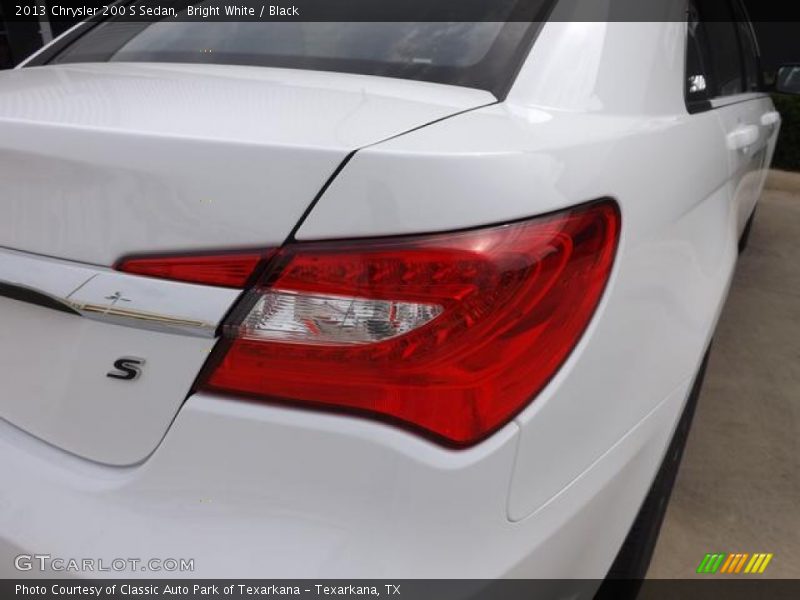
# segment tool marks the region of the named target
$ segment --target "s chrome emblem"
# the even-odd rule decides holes
[[[131,381],[138,379],[142,373],[142,366],[146,363],[145,359],[134,357],[122,357],[114,362],[114,370],[107,373],[107,377],[120,380]]]

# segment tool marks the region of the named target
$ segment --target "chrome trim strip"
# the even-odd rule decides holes
[[[238,298],[242,291],[137,276],[119,272],[106,268],[79,264],[0,248],[0,296],[110,324],[167,333],[209,338],[216,337],[217,328],[229,309]]]
[[[764,98],[769,98],[769,95],[762,92],[746,92],[728,96],[717,97],[710,100],[710,102],[713,108],[718,108]]]
[[[128,310],[103,305],[71,303],[77,314],[86,318],[118,325],[169,333],[178,333],[200,337],[215,338],[216,324],[198,320],[184,319],[180,317],[163,315],[136,310]]]

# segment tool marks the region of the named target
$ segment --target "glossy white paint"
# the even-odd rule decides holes
[[[0,285],[41,295],[54,308],[76,313],[86,318],[141,329],[211,338],[215,337],[217,328],[232,304],[242,294],[239,290],[197,285],[132,275],[102,267],[97,267],[0,248]]]
[[[729,167],[732,173],[732,182],[735,187],[734,197],[737,214],[737,229],[741,234],[761,194],[770,160],[776,143],[780,125],[780,117],[776,123],[774,119],[775,112],[771,99],[765,95],[753,94],[743,96],[742,102],[722,103],[715,109],[723,128],[727,133]]]
[[[0,297],[0,362],[3,374],[2,418],[20,427],[43,440],[90,459],[110,464],[132,464],[145,459],[160,441],[182,403],[214,343],[211,339],[159,333],[93,321]],[[134,384],[105,376],[114,369],[115,360],[124,357],[138,357],[146,360],[142,375]]]
[[[0,222],[0,246],[105,266],[130,253],[230,247],[265,247],[281,245],[327,180],[350,152],[464,110],[496,101],[488,92],[446,86],[362,76],[247,67],[112,63],[38,67],[0,72],[0,178],[4,189],[3,218]]]
[[[161,440],[215,342],[214,330],[241,292],[233,290],[151,279],[0,249],[0,287],[42,294],[59,306],[81,312],[83,316],[4,297],[5,292],[0,288],[0,372],[4,376],[0,417],[39,438],[84,457],[108,464],[133,464],[146,458]],[[146,358],[140,379],[134,385],[107,377],[118,357]]]
[[[43,548],[55,555],[195,557],[197,575],[235,577],[604,577],[658,467],[715,326],[735,264],[738,237],[760,190],[777,134],[769,99],[760,95],[735,98],[700,114],[688,115],[683,98],[685,24],[676,23],[551,23],[546,24],[506,101],[487,107],[484,94],[405,82],[386,96],[419,86],[426,107],[442,102],[476,109],[379,143],[370,134],[353,141],[364,145],[337,176],[297,232],[299,239],[343,238],[456,229],[523,218],[605,196],[618,200],[624,224],[613,276],[593,322],[569,360],[535,401],[497,434],[470,450],[451,451],[384,424],[356,418],[267,406],[200,394],[189,397],[154,453],[139,465],[121,468],[95,465],[43,444],[5,423],[0,428],[0,478],[13,484],[0,490],[0,556]],[[272,222],[247,221],[267,241],[294,227],[295,202],[271,208]],[[302,95],[316,108],[320,77],[338,87],[349,77],[292,73],[283,95],[309,83]],[[732,150],[728,137],[741,127],[758,127],[758,140]],[[222,90],[226,69],[192,72],[191,81],[214,81]],[[301,184],[282,174],[274,188],[296,198]],[[296,160],[288,129],[281,147],[287,162]],[[183,352],[179,335],[156,351]],[[220,210],[223,224],[241,221],[241,212]],[[293,111],[286,104],[280,114],[306,118],[308,107]],[[168,66],[162,72],[183,81],[183,68]],[[231,85],[239,86],[244,71],[232,69]],[[0,559],[0,575],[19,575]],[[196,140],[180,139],[186,148],[203,145]],[[321,178],[306,183],[315,196]],[[106,68],[91,66],[92,82]],[[95,174],[104,166],[84,158]],[[254,138],[248,148],[255,153],[262,145]],[[63,528],[66,513],[76,526]],[[154,206],[137,205],[143,216]],[[33,139],[29,152],[42,151]]]
[[[302,240],[451,229],[520,218],[611,195],[621,204],[624,232],[612,282],[593,325],[574,354],[546,391],[516,420],[521,426],[521,445],[509,499],[509,518],[518,521],[545,504],[695,372],[710,340],[735,263],[737,239],[744,225],[739,215],[752,208],[760,189],[738,183],[744,175],[754,182],[760,177],[757,144],[731,151],[727,145],[728,127],[719,111],[742,112],[739,103],[693,116],[686,112],[683,97],[683,46],[673,38],[682,35],[679,23],[549,23],[506,103],[478,110],[360,151],[333,183],[297,234]],[[614,64],[613,72],[643,76],[642,95],[601,72]],[[746,103],[748,124],[771,105],[770,100],[756,95]],[[562,76],[589,69],[581,79]],[[764,149],[768,135],[758,132]],[[627,51],[634,42],[643,52]]]
[[[47,446],[0,422],[1,473],[16,489],[0,488],[0,577],[32,576],[14,570],[10,559],[18,553],[35,549],[56,556],[195,558],[195,571],[179,576],[284,578],[391,577],[596,577],[606,566],[610,546],[618,540],[646,482],[659,460],[668,431],[663,425],[678,414],[686,389],[669,399],[551,502],[520,524],[506,518],[505,502],[517,444],[514,422],[478,447],[462,452],[449,451],[385,425],[338,416],[260,406],[197,395],[187,401],[161,446],[144,464],[126,468],[100,467]],[[587,544],[587,530],[596,539],[609,539],[609,543]],[[142,573],[110,573],[105,576],[144,577]]]

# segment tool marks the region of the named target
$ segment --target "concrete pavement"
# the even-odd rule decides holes
[[[800,578],[800,174],[773,174],[758,209],[748,247],[740,259],[732,288],[718,328],[705,381],[683,461],[648,576],[659,578],[692,578],[705,553],[770,552],[776,554],[762,577]]]

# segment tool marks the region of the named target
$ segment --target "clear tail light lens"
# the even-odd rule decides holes
[[[571,353],[591,319],[611,273],[620,230],[620,214],[614,201],[600,201],[524,222],[448,234],[349,241],[289,244],[274,255],[259,283],[246,296],[200,380],[199,389],[244,395],[260,400],[354,412],[399,423],[453,446],[473,445],[507,423],[539,393]]]
[[[239,338],[262,341],[294,342],[304,344],[344,345],[376,343],[399,336],[418,328],[437,317],[442,311],[441,305],[392,301],[340,296],[305,294],[271,289],[261,294],[256,304],[244,320],[237,333]]]

